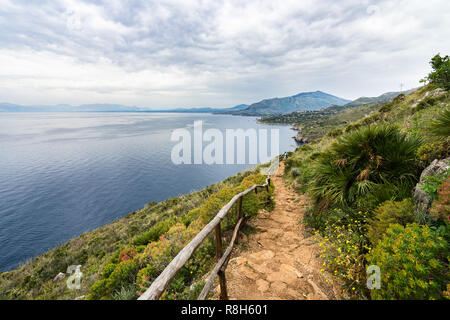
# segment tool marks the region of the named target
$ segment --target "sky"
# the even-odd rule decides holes
[[[250,104],[267,98],[291,96],[301,92],[320,90],[343,98],[354,99],[363,96],[377,96],[385,92],[418,87],[420,81],[430,70],[429,59],[437,53],[450,54],[450,0],[416,0],[380,1],[358,0],[207,1],[173,0],[161,1],[115,0],[95,1],[53,0],[49,1],[27,0],[0,0],[0,101],[28,105],[109,103],[162,109],[177,107],[230,107],[243,103]]]

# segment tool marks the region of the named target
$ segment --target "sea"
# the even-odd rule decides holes
[[[267,130],[269,138],[274,129],[279,131],[279,152],[291,151],[298,146],[292,137],[296,134],[289,126],[258,124],[257,118],[226,115],[183,113],[133,113],[129,112],[75,113],[31,113],[0,113],[0,271],[11,270],[30,259],[86,232],[109,223],[143,207],[149,202],[160,201],[198,190],[255,166],[247,153],[245,163],[214,164],[196,163],[193,158],[195,153],[194,124],[200,123],[204,133],[209,129],[216,129],[223,133],[223,144],[226,145],[226,130],[255,129],[257,133]],[[174,149],[182,141],[172,138],[177,130],[192,133],[191,148],[192,164],[176,164],[173,160]],[[255,145],[247,138],[246,152]],[[204,142],[203,149],[209,142]]]

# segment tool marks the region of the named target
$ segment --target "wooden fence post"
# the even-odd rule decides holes
[[[215,231],[215,237],[216,251],[216,255],[217,261],[219,261],[221,257],[223,252],[222,249],[222,242],[221,227],[220,223],[216,226]],[[228,300],[228,298],[226,284],[225,272],[221,270],[221,271],[218,272],[219,279],[221,292],[220,291],[220,296],[221,300]]]
[[[241,220],[242,214],[242,201],[243,197],[240,197],[238,201],[237,214],[237,220],[235,221],[239,222],[240,218]],[[238,243],[239,241],[239,232],[235,242]]]

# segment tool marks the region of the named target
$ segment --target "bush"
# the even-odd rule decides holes
[[[450,139],[447,138],[447,140],[442,142],[438,141],[429,142],[423,145],[418,149],[417,154],[419,158],[421,163],[421,167],[425,168],[426,167],[431,164],[432,161],[436,159],[443,159],[447,158],[450,154]]]
[[[343,134],[343,130],[341,129],[334,129],[327,133],[328,138],[329,137],[333,137],[334,138],[339,136]]]
[[[140,245],[145,245],[149,243],[150,242],[157,241],[161,235],[162,235],[167,232],[170,228],[172,226],[176,223],[177,220],[176,217],[171,217],[173,218],[166,219],[157,223],[149,230],[137,236],[132,240],[132,244],[137,246]]]
[[[400,202],[388,201],[385,202],[376,209],[374,213],[374,217],[369,220],[368,235],[370,241],[374,246],[382,238],[388,228],[390,224],[399,224],[403,226],[415,222],[415,218],[413,214],[414,210],[414,202],[410,199],[406,199]]]
[[[117,290],[112,296],[112,299],[115,300],[135,300],[140,296],[137,294],[137,290],[135,285],[127,285],[129,286],[124,286],[119,289],[121,290]]]
[[[102,277],[103,278],[105,279],[108,278],[115,269],[117,266],[117,264],[111,263],[107,265],[106,265],[104,269],[103,268]]]
[[[368,265],[377,265],[381,271],[381,288],[377,290],[372,290],[371,295],[373,299],[381,300],[386,299],[439,299],[443,298],[443,293],[449,280],[448,261],[448,243],[434,232],[427,226],[420,226],[416,224],[411,224],[405,227],[395,224],[389,227],[387,233],[368,257]]]
[[[443,183],[439,187],[438,195],[437,197],[437,201],[434,201],[432,207],[430,211],[435,218],[439,220],[443,221],[450,224],[450,177],[447,177]]]
[[[429,98],[426,98],[417,104],[417,106],[412,109],[412,113],[414,114],[419,111],[422,110],[426,109],[433,106],[437,103],[437,101],[436,99],[432,97],[427,97]]]
[[[138,253],[136,249],[131,247],[130,248],[126,248],[120,252],[119,257],[119,261],[122,262],[128,260],[132,260],[134,256]]]
[[[380,114],[381,113],[385,113],[391,111],[393,109],[393,105],[392,103],[388,103],[384,105],[379,109]]]
[[[427,76],[426,80],[446,90],[450,90],[450,59],[448,55],[443,57],[441,57],[439,53],[431,59],[430,64],[432,67],[433,71]]]
[[[138,267],[135,261],[131,260],[127,260],[120,263],[110,275],[107,281],[107,287],[109,292],[111,293],[117,290],[121,287],[130,283],[134,283],[135,277],[138,270]]]
[[[330,147],[329,151],[322,153],[312,168],[313,176],[309,188],[310,193],[318,206],[325,208],[329,205],[347,205],[361,207],[368,206],[373,207],[389,199],[402,199],[408,197],[418,178],[419,170],[416,154],[417,149],[420,145],[420,141],[414,137],[409,137],[391,125],[371,125],[349,133],[342,137]]]
[[[297,178],[301,174],[299,169],[297,168],[292,168],[291,171],[291,175],[293,178]]]
[[[437,200],[438,198],[438,194],[439,188],[443,183],[445,178],[446,179],[450,174],[450,169],[445,172],[432,176],[427,176],[423,178],[423,182],[419,186],[419,188],[426,192],[427,195],[431,197],[432,200]]]
[[[349,208],[343,209],[335,209],[324,214],[325,219],[322,228],[321,234],[324,240],[319,245],[321,249],[320,254],[320,258],[325,258],[327,262],[324,264],[334,276],[341,278],[344,283],[343,289],[349,294],[353,296],[357,294],[365,296],[367,292],[365,285],[365,254],[371,250],[366,236],[368,212],[356,211]],[[321,272],[325,271],[322,268]]]

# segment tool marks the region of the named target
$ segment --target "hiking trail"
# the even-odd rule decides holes
[[[321,274],[320,270],[324,268],[319,256],[319,247],[318,242],[314,240],[314,236],[306,236],[302,219],[309,201],[305,195],[299,195],[285,185],[282,177],[284,170],[284,163],[280,162],[280,166],[277,173],[271,179],[275,187],[275,209],[271,212],[261,211],[259,215],[247,223],[257,231],[247,237],[242,234],[239,248],[233,254],[226,271],[227,286],[229,299],[238,300],[315,300],[338,299],[339,295],[335,280],[327,273]],[[219,287],[215,288],[214,298],[218,298]]]

